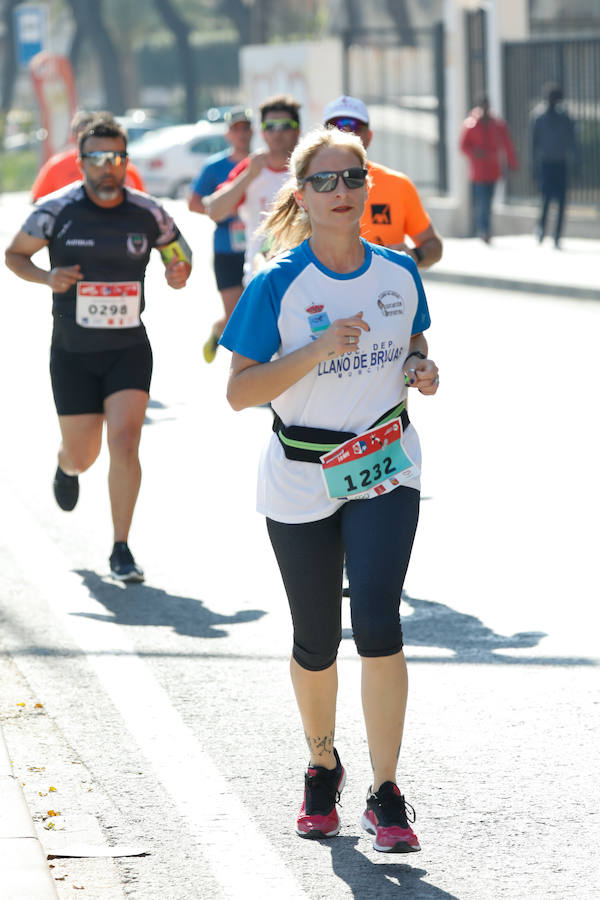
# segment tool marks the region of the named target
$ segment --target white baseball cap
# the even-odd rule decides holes
[[[341,96],[327,104],[323,111],[323,122],[326,123],[336,118],[345,116],[355,118],[368,125],[369,121],[368,111],[366,106],[360,99],[342,94]]]

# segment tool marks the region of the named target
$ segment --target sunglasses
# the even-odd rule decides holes
[[[365,123],[353,117],[337,117],[327,122],[327,126],[338,128],[339,130],[348,131],[355,133],[360,133],[361,128],[365,127]]]
[[[261,127],[263,132],[273,132],[282,131],[290,129],[297,129],[299,125],[298,121],[291,119],[279,119],[275,120],[269,120],[262,123]]]
[[[319,172],[301,179],[300,180],[300,185],[310,182],[316,192],[321,193],[335,191],[340,175],[347,189],[356,189],[364,186],[366,179],[368,173],[366,169],[356,167],[338,171],[329,171]]]
[[[128,158],[126,153],[121,151],[114,151],[93,151],[81,154],[81,158],[88,160],[91,165],[95,167],[102,167],[109,163],[113,166],[119,167],[125,164]]]

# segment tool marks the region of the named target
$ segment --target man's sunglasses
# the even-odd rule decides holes
[[[364,186],[366,179],[368,173],[366,169],[356,167],[338,171],[327,171],[319,172],[301,179],[300,184],[301,186],[308,182],[312,184],[314,190],[319,193],[335,191],[340,175],[347,189],[356,189]]]
[[[119,151],[101,151],[99,150],[81,154],[81,158],[89,161],[92,166],[98,167],[102,167],[109,163],[113,166],[119,167],[125,164],[128,158],[126,153]]]
[[[261,127],[263,132],[282,131],[292,129],[297,129],[299,125],[298,121],[291,119],[278,119],[276,120],[267,120],[262,123]]]
[[[353,117],[337,117],[327,122],[327,126],[336,128],[343,131],[349,131],[355,133],[359,133],[362,127],[365,127],[365,123]]]

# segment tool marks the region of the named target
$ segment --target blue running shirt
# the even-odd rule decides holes
[[[204,166],[192,184],[192,191],[201,197],[208,196],[216,191],[218,187],[226,181],[227,177],[236,164],[230,157],[231,149],[227,149],[208,158]],[[241,249],[232,247],[230,236],[230,226],[235,223],[242,227],[241,219],[236,215],[217,224],[214,233],[213,245],[215,253],[238,253]]]

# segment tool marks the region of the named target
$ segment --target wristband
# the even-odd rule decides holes
[[[424,253],[423,252],[419,246],[415,246],[412,248],[412,252],[416,257],[417,264],[421,263],[424,257]]]
[[[408,360],[411,356],[415,356],[422,360],[428,359],[427,358],[427,356],[420,351],[416,350],[414,350],[408,354],[404,362],[404,366]]]

